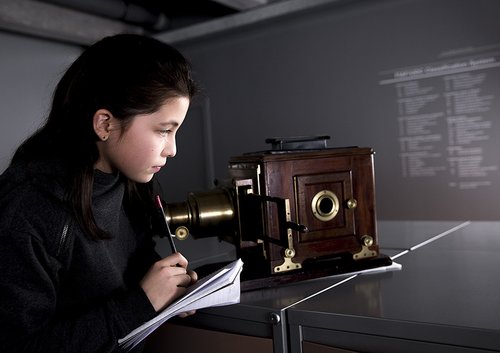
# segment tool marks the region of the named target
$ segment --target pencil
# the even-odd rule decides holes
[[[173,238],[173,236],[171,232],[167,221],[165,215],[163,207],[160,196],[158,194],[155,198],[155,202],[157,207],[158,213],[158,217],[162,219],[160,219],[160,224],[161,224],[166,237],[168,238],[172,253],[176,253],[177,251]]]

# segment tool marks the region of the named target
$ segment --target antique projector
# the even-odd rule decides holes
[[[297,138],[290,140],[272,139],[272,150],[231,157],[228,167],[229,180],[205,192],[190,193],[185,202],[168,204],[165,211],[167,220],[178,239],[183,239],[190,235],[196,238],[215,236],[236,246],[237,254],[245,263],[242,279],[242,290],[263,287],[338,273],[390,264],[390,258],[380,255],[376,231],[373,150],[369,148],[352,147],[342,148],[326,148],[326,141],[324,137],[304,140]]]

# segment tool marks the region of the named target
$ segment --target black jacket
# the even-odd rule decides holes
[[[119,176],[111,175],[96,171],[94,185],[93,208],[97,224],[114,236],[108,240],[93,241],[86,237],[69,212],[67,204],[63,200],[64,189],[58,181],[62,168],[48,163],[34,163],[9,167],[0,177],[0,346],[4,352],[72,352],[118,352],[117,340],[155,315],[154,310],[138,283],[151,264],[158,259],[152,240],[143,233],[135,231],[131,225],[123,206],[125,185]]]

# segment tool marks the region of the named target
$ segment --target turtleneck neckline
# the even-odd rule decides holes
[[[95,197],[101,196],[110,192],[111,192],[121,185],[123,185],[121,175],[120,173],[106,173],[95,168],[94,173],[94,189],[93,193]]]
[[[99,184],[104,186],[107,185],[114,185],[120,178],[120,173],[107,173],[102,171],[98,169],[94,169],[94,181]]]

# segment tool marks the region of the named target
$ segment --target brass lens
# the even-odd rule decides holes
[[[322,190],[315,195],[312,200],[311,204],[311,208],[314,216],[319,220],[325,222],[330,220],[334,218],[338,213],[340,204],[338,199],[336,195],[332,191],[328,190]]]

